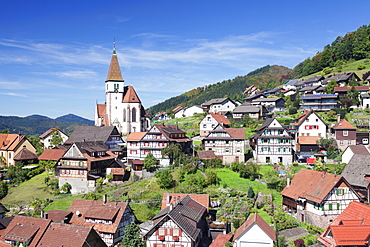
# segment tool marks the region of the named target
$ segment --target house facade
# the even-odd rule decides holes
[[[311,109],[317,111],[328,111],[332,109],[333,108],[338,108],[339,106],[339,99],[338,94],[308,94],[300,96],[301,103],[300,104],[300,109],[303,110],[309,110]]]
[[[322,119],[315,111],[311,110],[307,111],[296,119],[292,126],[294,129],[293,134],[294,132],[295,144],[295,149],[298,153],[297,154],[301,156],[306,155],[307,157],[311,155],[313,156],[314,152],[318,150],[319,146],[317,145],[317,141],[321,138],[327,138],[328,127],[326,123]]]
[[[65,183],[69,183],[72,187],[71,192],[72,194],[83,193],[87,193],[95,190],[95,180],[105,176],[107,166],[117,157],[106,148],[105,144],[93,142],[81,142],[79,143],[75,143],[71,145],[59,161],[55,168],[55,176],[57,176],[59,181],[59,187],[62,187]]]
[[[233,111],[237,105],[235,102],[228,98],[216,98],[205,102],[201,105],[204,111],[207,111],[211,113],[217,113],[223,111]]]
[[[203,146],[203,150],[213,151],[216,156],[223,160],[223,163],[230,164],[235,161],[240,162],[244,162],[245,160],[244,153],[246,149],[245,134],[245,130],[241,128],[224,128],[220,125],[217,125],[215,129],[210,132],[202,141]]]
[[[290,213],[302,222],[306,222],[313,225],[325,228],[353,201],[360,201],[361,197],[352,187],[343,176],[337,175],[306,169],[301,169],[295,176],[292,181],[281,193],[283,197],[283,209]]]
[[[244,104],[240,105],[234,109],[233,114],[233,118],[235,121],[239,121],[243,120],[244,116],[248,116],[252,119],[258,121],[265,119],[268,112],[268,110],[262,105],[251,105],[251,103],[242,103]]]
[[[253,153],[255,158],[258,163],[273,164],[277,164],[281,163],[285,165],[291,164],[293,160],[293,138],[283,126],[279,123],[277,119],[273,118],[266,120],[264,124],[258,129],[256,134],[252,135],[250,138],[253,145],[254,149]]]
[[[354,246],[361,247],[370,246],[369,231],[370,233],[370,206],[363,203],[357,202],[355,201],[350,203],[348,207],[332,222],[320,236],[318,239],[324,246],[329,247]]]
[[[279,97],[269,97],[267,98],[261,98],[253,100],[252,101],[252,105],[262,105],[270,112],[274,112],[281,111],[285,109],[285,100]]]
[[[233,247],[245,247],[249,246],[262,247],[273,247],[277,239],[275,230],[270,226],[256,213],[251,216],[236,230],[232,240],[233,240]]]
[[[95,117],[95,126],[115,126],[120,133],[124,135],[127,135],[132,132],[146,131],[149,127],[150,123],[149,117],[144,108],[137,94],[132,86],[125,86],[124,83],[121,72],[116,51],[114,47],[107,78],[105,81],[105,90],[106,100],[104,104],[96,104]]]
[[[343,119],[341,119],[331,128],[334,132],[334,137],[337,143],[338,148],[342,151],[344,151],[348,146],[352,145],[356,145],[356,130],[357,128],[350,124],[347,120]]]
[[[167,166],[169,165],[170,160],[162,156],[162,150],[166,147],[172,144],[179,144],[182,152],[187,153],[191,153],[191,145],[192,141],[190,138],[186,137],[186,133],[180,129],[175,125],[164,125],[158,124],[152,126],[148,132],[143,132],[133,133],[128,136],[126,140],[127,142],[127,158],[133,160],[135,159],[144,160],[148,153],[152,153],[155,158],[159,160],[162,165]]]
[[[146,242],[146,247],[160,247],[164,246],[185,247],[208,246],[211,241],[211,238],[206,218],[208,210],[202,205],[189,197],[191,196],[187,196],[175,205],[172,204],[159,212],[153,219],[154,223],[152,228],[145,234],[143,238]]]
[[[57,127],[55,128],[51,128],[38,137],[40,138],[40,141],[43,145],[45,149],[49,148],[53,148],[56,146],[50,143],[52,142],[54,136],[59,137],[60,137],[62,141],[60,144],[62,144],[68,139],[68,135],[67,135],[63,132]]]
[[[36,149],[26,137],[27,136],[16,134],[0,134],[0,156],[4,156],[5,164],[3,165],[10,166],[15,165],[16,162],[14,158],[17,155],[24,149],[26,149],[36,155]]]
[[[218,125],[222,125],[226,127],[227,127],[231,124],[229,120],[224,116],[218,113],[209,113],[201,120],[200,125],[200,136],[206,136]]]

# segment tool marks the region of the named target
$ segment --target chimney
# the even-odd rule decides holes
[[[44,218],[45,216],[44,210],[41,210],[40,214],[40,218]]]
[[[48,219],[48,213],[44,213],[44,218],[47,219]]]
[[[178,196],[177,199],[176,205],[180,203],[180,196]]]
[[[103,204],[106,204],[107,200],[107,194],[104,194],[103,197]]]
[[[339,123],[341,119],[340,116],[340,114],[338,114],[337,117],[337,122]]]
[[[286,187],[289,187],[290,185],[290,178],[291,177],[287,176],[287,183]]]
[[[169,206],[171,203],[171,198],[170,193],[167,193],[166,198],[166,206]]]
[[[326,170],[323,170],[322,178],[324,178],[326,174]]]

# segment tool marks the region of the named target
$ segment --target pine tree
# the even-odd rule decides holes
[[[126,226],[125,233],[122,240],[122,246],[129,247],[145,247],[145,242],[143,241],[142,240],[139,234],[140,234],[140,229],[138,225],[133,222],[132,222]]]

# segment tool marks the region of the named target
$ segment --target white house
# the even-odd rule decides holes
[[[204,110],[213,113],[217,113],[223,111],[233,111],[237,105],[235,102],[228,98],[215,98],[217,99],[212,99],[206,102],[205,102],[201,105],[203,109]]]
[[[370,97],[369,93],[365,93],[360,95],[362,108],[365,109],[370,108]]]
[[[154,225],[143,237],[147,247],[163,247],[161,246],[188,247],[203,246],[202,241],[206,242],[210,241],[210,234],[207,222],[206,221],[206,216],[208,212],[207,208],[202,205],[188,195],[181,199],[174,205],[172,204],[159,212],[153,219]]]
[[[211,131],[203,140],[203,146],[204,150],[210,151],[214,151],[215,155],[222,159],[224,164],[230,164],[235,161],[240,162],[245,162],[244,153],[246,149],[245,136],[245,129],[241,128],[226,128],[224,129],[221,125],[217,125],[214,130]]]
[[[236,231],[233,237],[233,247],[245,247],[249,246],[258,247],[273,247],[276,240],[276,233],[274,229],[270,226],[256,213],[247,219],[244,224],[239,227]]]
[[[200,136],[207,136],[211,130],[212,131],[217,125],[222,125],[226,127],[230,125],[231,124],[229,120],[224,116],[218,113],[208,113],[202,120],[200,123]]]
[[[178,109],[174,114],[175,118],[189,117],[192,116],[197,113],[198,114],[202,114],[204,112],[202,107],[197,105],[194,105],[194,106]]]
[[[57,127],[55,128],[51,128],[39,136],[40,140],[40,141],[43,145],[45,149],[48,148],[52,148],[56,145],[52,145],[51,142],[54,136],[59,137],[60,137],[62,141],[61,142],[60,144],[62,144],[68,139],[68,135],[67,135],[63,132]]]
[[[346,179],[339,175],[316,171],[304,168],[297,173],[290,184],[287,185],[281,193],[283,197],[283,208],[289,212],[299,220],[325,229],[330,223],[333,220],[353,201],[360,201],[361,197],[352,187]]]
[[[285,165],[291,164],[293,159],[293,144],[291,135],[288,132],[275,118],[272,118],[265,121],[265,122],[261,127],[257,129],[257,133],[251,136],[250,138],[252,141],[254,148],[254,156],[259,163],[266,163],[268,164],[281,163]]]

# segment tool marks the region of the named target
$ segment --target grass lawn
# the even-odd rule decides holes
[[[64,196],[59,196],[50,204],[43,210],[46,212],[47,212],[51,210],[63,210],[68,211],[74,199],[82,199],[82,195],[80,194],[73,195],[69,194]]]
[[[16,187],[11,187],[9,191],[7,196],[1,200],[1,203],[8,205],[17,204],[22,204],[30,202],[37,198],[42,199],[52,198],[54,196],[48,192],[46,184],[44,184],[44,180],[48,175],[47,171],[43,173],[35,176],[29,180],[22,183]]]
[[[221,168],[223,169],[213,169],[221,180],[221,184],[226,183],[227,187],[233,188],[233,189],[241,191],[248,192],[249,187],[252,187],[255,193],[261,192],[264,194],[272,194],[274,199],[274,203],[277,204],[281,205],[282,203],[282,197],[278,191],[271,189],[267,186],[256,181],[252,181],[248,179],[240,178],[238,173],[234,172],[229,169],[225,168]]]

